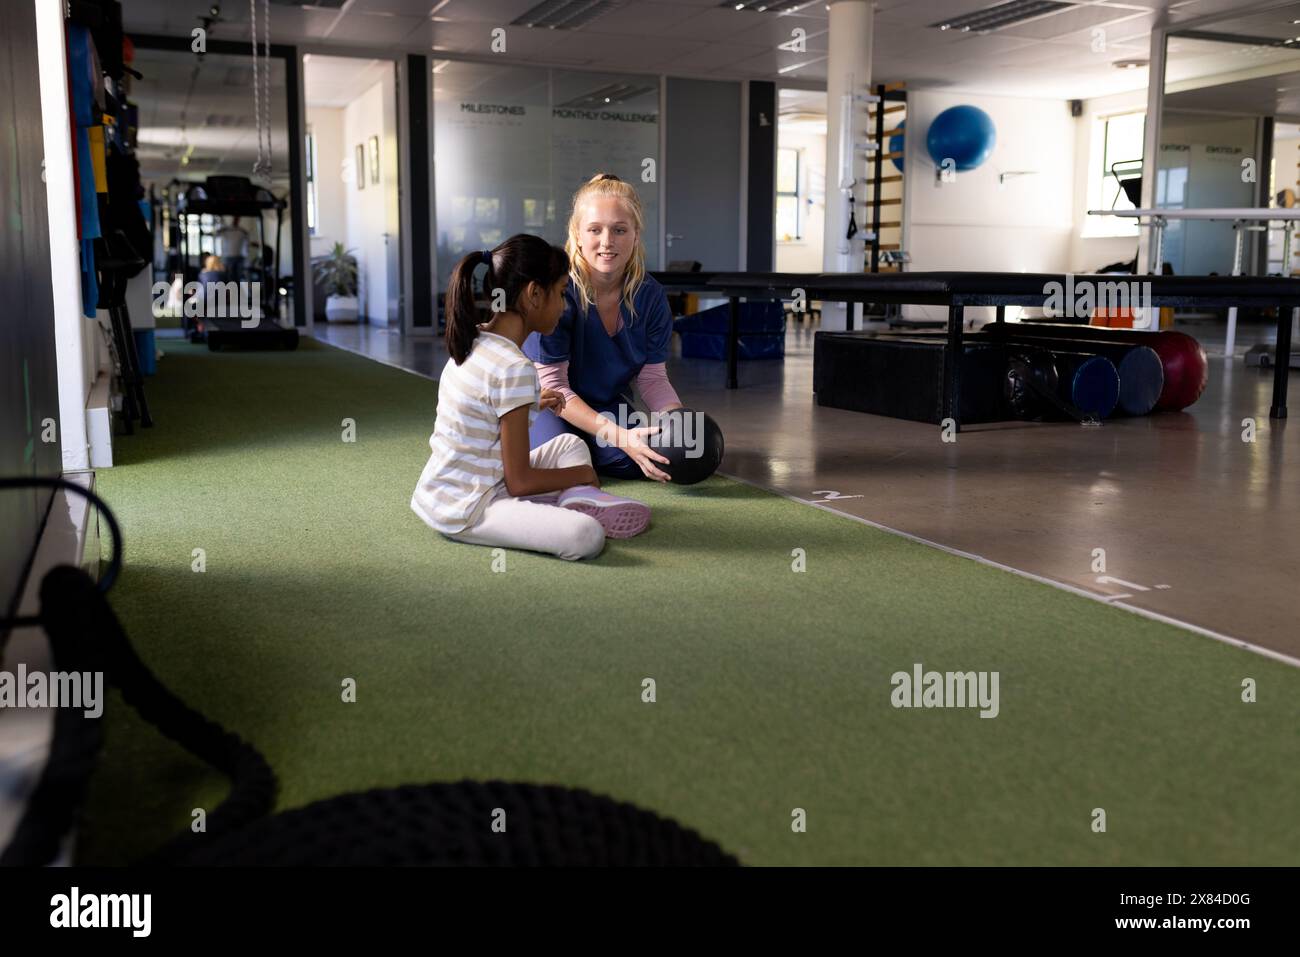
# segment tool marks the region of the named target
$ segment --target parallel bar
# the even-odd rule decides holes
[[[1160,218],[1171,220],[1239,221],[1260,222],[1270,221],[1290,223],[1300,221],[1300,208],[1278,207],[1216,207],[1184,209],[1167,208],[1088,210],[1086,214],[1096,216],[1113,216],[1123,218]]]

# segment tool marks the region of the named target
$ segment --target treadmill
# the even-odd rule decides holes
[[[270,210],[276,213],[275,253],[272,282],[265,282],[265,263],[257,264],[264,271],[256,325],[246,326],[241,318],[203,317],[195,318],[193,328],[185,321],[192,342],[206,342],[210,350],[230,349],[296,349],[299,337],[298,328],[280,323],[280,298],[278,294],[282,221],[287,201],[274,196],[268,189],[256,186],[246,177],[213,175],[204,182],[192,184],[182,190],[176,202],[177,219],[180,225],[180,250],[185,283],[197,280],[203,253],[189,248],[188,216],[248,217],[257,219],[261,252],[266,249],[266,227],[264,214]]]

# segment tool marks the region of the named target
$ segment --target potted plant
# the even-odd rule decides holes
[[[328,257],[317,262],[315,268],[317,281],[324,287],[327,296],[325,312],[328,322],[354,322],[358,319],[359,309],[357,294],[358,267],[356,258],[340,242],[336,242]]]

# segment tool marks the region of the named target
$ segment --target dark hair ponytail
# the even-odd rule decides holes
[[[458,263],[451,274],[445,305],[446,324],[445,341],[448,352],[458,365],[463,363],[470,353],[478,333],[477,325],[479,318],[474,299],[473,275],[480,262],[488,266],[482,285],[486,297],[491,300],[496,289],[503,289],[506,310],[515,311],[520,297],[531,281],[546,289],[569,273],[569,259],[564,250],[532,234],[518,234],[506,240],[494,249],[471,252]]]

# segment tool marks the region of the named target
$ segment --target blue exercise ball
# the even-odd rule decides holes
[[[902,121],[897,127],[900,132],[890,137],[887,143],[887,152],[894,153],[902,153],[904,149],[905,138],[902,132],[905,126],[905,121]],[[904,171],[903,158],[900,156],[890,160],[900,173]]]
[[[940,113],[931,124],[927,136],[927,149],[936,166],[942,166],[945,159],[952,159],[958,172],[977,168],[989,157],[996,143],[996,132],[992,119],[982,110],[974,106],[962,105],[949,108]]]

